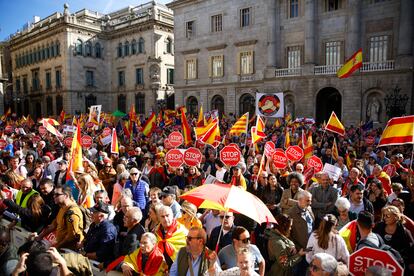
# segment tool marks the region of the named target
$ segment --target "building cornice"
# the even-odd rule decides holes
[[[201,2],[204,0],[175,0],[170,3],[166,4],[167,7],[174,10],[175,8],[179,8],[196,3],[197,2]]]
[[[226,48],[227,46],[227,44],[221,44],[219,45],[218,45],[206,47],[207,50],[210,51],[220,50]]]
[[[234,46],[239,47],[245,46],[254,45],[259,41],[257,40],[248,40],[246,41],[235,42],[234,45]]]
[[[186,50],[181,52],[183,55],[195,54],[201,51],[200,50],[200,49],[197,48],[197,49]]]

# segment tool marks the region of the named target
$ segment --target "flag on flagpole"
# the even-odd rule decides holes
[[[116,131],[114,127],[112,131],[111,148],[111,153],[114,153],[119,154],[118,143],[118,141]]]
[[[331,115],[326,126],[325,125],[325,130],[328,130],[332,132],[336,133],[342,136],[346,135],[345,134],[345,129],[343,125],[340,121],[336,115],[334,111],[332,111]]]
[[[44,119],[42,122],[43,126],[50,132],[59,138],[63,138],[63,135],[52,125],[48,119]]]
[[[187,120],[186,114],[184,109],[181,109],[181,118],[182,128],[184,140],[184,144],[185,146],[189,146],[192,142],[191,133],[191,129]]]
[[[352,166],[352,162],[348,152],[345,154],[346,167],[347,166],[349,170],[350,170]]]
[[[196,126],[198,127],[202,127],[207,125],[207,123],[204,116],[203,109],[202,105],[201,104]]]
[[[230,134],[235,135],[239,135],[243,133],[247,133],[248,125],[249,112],[247,112],[237,120],[237,121],[232,127],[230,130]]]
[[[332,158],[336,161],[338,160],[339,154],[337,145],[335,137],[334,140],[332,148]]]
[[[154,112],[152,112],[152,113],[146,122],[143,128],[142,132],[145,136],[149,137],[155,128],[156,124],[156,117]]]
[[[194,131],[197,139],[201,138],[212,126],[218,122],[218,119],[215,119],[213,120],[205,126],[201,127],[194,127]]]
[[[285,133],[284,148],[287,149],[290,145],[290,133],[288,127],[286,127]]]
[[[313,146],[312,133],[313,132],[309,131],[306,143],[305,142],[304,152],[304,156],[305,160],[309,159],[313,154]]]
[[[81,144],[81,129],[80,124],[78,121],[77,125],[72,142],[71,147],[70,153],[70,157],[67,171],[75,173],[77,171],[82,171],[83,169],[82,147]],[[70,173],[66,173],[66,186],[67,184],[70,188],[71,186],[73,197],[77,199],[79,191],[76,187]]]
[[[281,124],[279,117],[278,119],[277,117],[274,124],[274,128],[280,128]]]
[[[65,117],[65,113],[63,109],[62,110],[59,117],[59,123],[62,124],[64,123]]]
[[[353,54],[337,72],[337,77],[340,78],[346,78],[350,76],[351,74],[362,66],[362,49],[359,49],[358,51]]]
[[[257,125],[251,128],[252,143],[253,145],[255,144],[266,137],[266,136],[265,132],[264,134],[265,124],[263,120],[260,116],[261,115],[257,115],[256,124]]]
[[[208,144],[214,147],[215,149],[220,144],[221,140],[219,125],[218,120],[215,121],[215,122],[205,134],[201,137],[200,137],[199,141],[204,142],[202,143]]]
[[[383,146],[395,145],[410,144],[414,144],[414,115],[409,116],[401,117],[395,117],[389,120],[382,134],[379,142],[378,147]]]

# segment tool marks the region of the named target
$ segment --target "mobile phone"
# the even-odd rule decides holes
[[[313,247],[309,247],[303,250],[306,252],[311,252],[313,249]]]

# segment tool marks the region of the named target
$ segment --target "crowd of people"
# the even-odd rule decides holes
[[[199,165],[173,168],[166,163],[164,141],[170,132],[179,129],[179,122],[170,126],[160,125],[148,137],[139,132],[130,139],[123,139],[123,134],[119,133],[119,153],[114,154],[98,140],[88,149],[83,148],[83,167],[70,171],[71,151],[52,133],[38,134],[38,125],[19,125],[19,131],[5,132],[5,124],[17,127],[18,117],[3,123],[0,135],[7,143],[0,154],[1,193],[2,220],[10,220],[8,227],[0,230],[0,275],[19,275],[25,271],[29,275],[92,275],[90,260],[97,261],[101,270],[126,275],[294,275],[348,275],[349,255],[365,246],[387,250],[392,253],[404,268],[406,276],[414,273],[414,221],[414,177],[412,163],[412,145],[376,148],[383,129],[368,129],[351,126],[347,127],[345,137],[337,136],[313,125],[267,125],[265,130],[267,137],[255,145],[249,145],[245,136],[233,136],[228,133],[236,118],[228,115],[220,120],[223,142],[216,148],[198,143],[193,136],[193,144],[203,152],[203,158]],[[246,190],[261,199],[274,216],[278,224],[267,223],[259,224],[243,214],[211,209],[200,209],[191,202],[181,200],[180,195],[206,183],[206,178],[212,176],[218,181]],[[287,127],[292,127],[292,145],[300,141],[302,131],[312,135],[313,154],[341,170],[340,176],[335,181],[329,173],[320,171],[310,177],[303,175],[308,166],[305,159],[290,163],[286,169],[277,169],[270,158],[264,156],[264,143],[272,140],[278,149],[284,147]],[[236,143],[243,153],[243,158],[237,166],[227,167],[217,156],[224,144]],[[10,232],[16,225],[29,231],[27,243],[17,249],[11,241]],[[386,268],[372,267],[367,270],[367,275],[392,275]],[[351,243],[343,233],[344,228],[350,229],[356,239]],[[382,169],[390,163],[396,170],[390,176]],[[98,137],[100,132],[83,127],[82,132]],[[333,154],[332,145],[337,142],[338,157]],[[196,119],[189,116],[189,124],[195,126]],[[42,138],[36,142],[35,136]]]

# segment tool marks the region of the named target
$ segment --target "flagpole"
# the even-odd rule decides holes
[[[362,121],[363,115],[362,116],[363,110],[363,97],[362,84],[363,86],[362,81],[362,74],[361,67],[359,68],[360,76],[360,98],[361,96],[360,105],[361,105],[360,108],[360,121]]]

